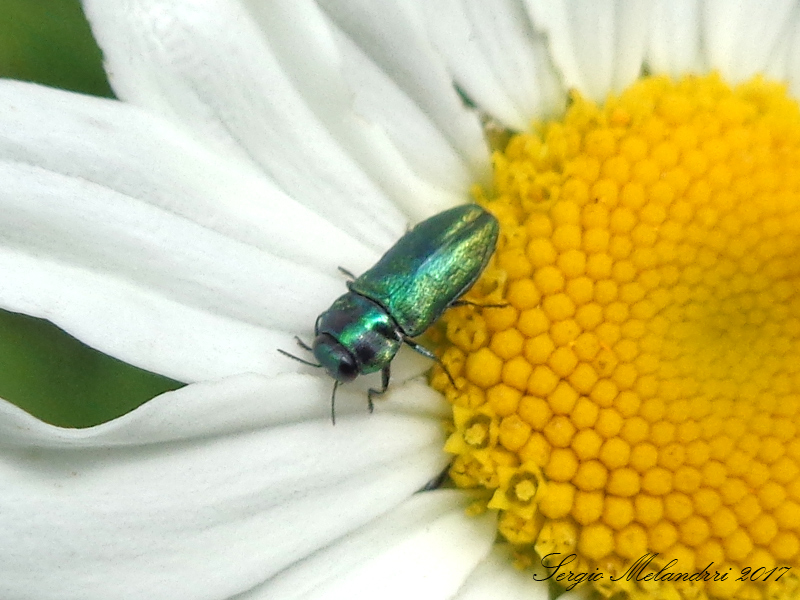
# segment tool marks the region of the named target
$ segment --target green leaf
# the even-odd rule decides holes
[[[162,392],[179,388],[182,383],[133,367],[88,347],[48,321],[0,310],[0,396],[46,422],[67,427],[87,427],[110,420],[133,409]],[[1,0],[0,5],[0,76],[31,81],[84,93],[114,97],[102,68],[101,54],[77,0]]]

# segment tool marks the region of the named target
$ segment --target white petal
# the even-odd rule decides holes
[[[701,17],[699,0],[655,0],[651,17],[651,30],[647,53],[647,62],[650,69],[654,74],[666,73],[675,78],[687,73],[700,72],[705,70],[701,44]]]
[[[793,19],[791,30],[787,40],[787,48],[785,74],[784,75],[788,83],[790,93],[796,98],[800,97],[800,19]]]
[[[316,316],[346,289],[335,265],[345,265],[358,272],[370,267],[377,255],[269,185],[261,176],[212,156],[166,123],[128,105],[15,82],[1,82],[0,106],[9,117],[0,123],[0,202],[7,212],[0,233],[6,244],[0,251],[5,286],[0,287],[0,306],[51,320],[88,344],[133,364],[189,382],[246,371],[272,373],[298,369],[298,364],[276,354],[276,348],[294,349],[293,334],[308,335]],[[431,367],[429,361],[418,361],[408,379]],[[319,267],[317,272],[279,257],[284,256]]]
[[[121,98],[160,113],[190,129],[192,133],[222,153],[252,161],[267,172],[282,189],[347,232],[379,249],[403,233],[407,223],[383,191],[368,177],[327,128],[324,118],[314,112],[318,106],[304,98],[274,53],[264,35],[245,8],[227,0],[189,0],[166,2],[159,0],[122,0],[112,3],[101,0],[85,0],[85,9],[103,52],[111,83]],[[337,88],[327,90],[324,86],[331,78],[327,75],[316,92],[329,98],[331,107],[340,107],[342,90]],[[314,32],[323,44],[330,34],[314,22]]]
[[[454,89],[452,78],[438,53],[432,46],[424,23],[413,5],[406,2],[387,2],[377,3],[371,0],[320,0],[319,3],[336,24],[378,65],[391,76],[393,81],[421,108],[469,165],[476,178],[489,177],[489,157],[480,123],[475,112],[466,107]]]
[[[768,68],[775,59],[782,61],[785,53],[784,39],[791,31],[794,19],[790,18],[797,10],[794,0],[774,0],[756,1],[740,0],[733,2],[726,0],[711,0],[703,3],[704,38],[706,46],[708,67],[719,70],[726,79],[735,82],[743,81]]]
[[[282,192],[246,162],[230,160],[210,152],[165,120],[125,103],[71,93],[16,81],[3,80],[0,87],[0,160],[30,164],[55,172],[93,182],[136,199],[155,205],[229,237],[285,258],[317,267],[330,275],[343,263],[356,270],[366,268],[377,258],[376,254]],[[322,239],[328,251],[320,252]]]
[[[304,374],[284,374],[269,379],[256,375],[240,375],[217,382],[198,383],[158,396],[128,415],[93,428],[77,430],[57,428],[44,423],[11,404],[0,402],[0,437],[7,443],[22,447],[93,447],[152,444],[213,437],[251,431],[262,428],[315,420],[330,422],[330,399],[332,383],[329,378]],[[423,381],[396,383],[394,379],[388,393],[375,404],[375,412],[429,417],[438,422],[449,413],[449,405]],[[348,416],[369,419],[365,390],[355,386],[339,386],[336,398],[337,423]]]
[[[451,0],[431,3],[420,3],[437,50],[443,55],[457,82],[471,99],[507,127],[518,130],[528,130],[534,117],[541,119],[563,110],[564,92],[549,62],[542,37],[534,33],[525,10],[517,0],[488,3],[470,0]]]
[[[547,35],[554,63],[560,71],[567,86],[576,88],[585,95],[597,101],[604,100],[609,92],[621,91],[640,75],[645,53],[651,4],[637,0],[524,0],[535,26]]]
[[[275,361],[275,348],[287,342],[292,334],[310,330],[314,317],[344,290],[341,281],[269,254],[202,227],[176,215],[86,181],[18,163],[0,162],[0,240],[0,271],[4,279],[0,291],[0,305],[8,309],[51,320],[86,343],[122,360],[187,382],[246,371],[270,373],[285,369]]]
[[[160,112],[182,123],[211,144],[258,164],[286,191],[334,223],[377,248],[386,249],[386,240],[398,237],[407,225],[390,203],[399,205],[415,220],[465,200],[474,177],[460,148],[455,148],[433,121],[310,2],[253,4],[250,12],[233,3],[219,1],[159,3],[155,0],[128,0],[124,9],[99,2],[87,1],[87,12],[106,55],[106,64],[116,91],[123,98]],[[485,171],[489,164],[484,151],[481,168]]]
[[[407,368],[408,362],[402,354],[392,364],[392,379],[389,389],[385,395],[380,397],[380,401],[375,403],[375,412],[387,411],[399,413],[407,413],[415,416],[424,415],[441,420],[452,416],[451,407],[438,392],[434,391],[428,384],[425,375],[408,381],[404,381],[404,367]],[[357,409],[363,411],[366,389],[353,388],[357,398],[356,403]],[[424,359],[424,366],[430,369],[430,361]],[[339,403],[337,395],[337,408]],[[370,387],[375,387],[375,383]]]
[[[310,1],[249,2],[251,9],[283,68],[302,97],[350,156],[413,218],[421,219],[466,200],[473,176],[463,159],[418,105]]]
[[[279,574],[267,584],[247,595],[243,599],[279,598],[286,600],[297,598],[321,599],[376,598],[395,598],[442,599],[451,597],[467,576],[491,548],[496,532],[494,515],[487,514],[479,518],[468,518],[464,513],[467,497],[462,491],[449,490],[417,494],[393,511]]]
[[[437,420],[385,415],[340,418],[334,428],[326,418],[302,422],[308,388],[296,377],[297,388],[253,377],[187,387],[152,400],[147,410],[138,410],[112,423],[86,430],[64,430],[47,426],[6,405],[0,405],[0,429],[7,434],[0,457],[0,540],[14,540],[14,544],[0,544],[0,594],[3,598],[114,599],[135,598],[223,598],[253,588],[296,561],[366,523],[402,501],[442,469],[448,460],[440,450],[444,435]],[[161,403],[210,404],[221,410],[232,407],[234,415],[223,415],[216,425],[193,425],[191,409],[182,415]],[[266,406],[253,424],[247,423],[244,415],[256,412],[254,400],[259,395]],[[286,395],[295,396],[301,409],[292,410]],[[249,410],[235,409],[238,398]]]
[[[549,591],[549,586],[545,579],[550,574],[541,570],[519,570],[511,566],[514,560],[512,550],[508,544],[500,544],[495,546],[470,576],[459,591],[454,600],[548,600],[550,596]]]

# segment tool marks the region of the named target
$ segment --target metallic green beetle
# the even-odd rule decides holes
[[[496,246],[499,228],[496,218],[478,205],[470,204],[446,210],[420,223],[402,237],[373,267],[357,278],[343,269],[353,279],[347,283],[348,292],[334,301],[330,308],[317,317],[313,348],[296,338],[301,347],[313,353],[319,364],[309,362],[281,350],[282,354],[312,366],[324,368],[335,381],[331,401],[331,417],[335,424],[334,401],[338,384],[351,381],[359,375],[382,371],[382,388],[368,391],[369,410],[373,409],[373,396],[385,393],[390,381],[390,364],[403,342],[425,356],[438,361],[437,357],[429,350],[410,339],[423,333],[450,307],[460,303],[458,299],[472,286],[484,269]]]

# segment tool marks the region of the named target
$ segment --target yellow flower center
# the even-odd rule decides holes
[[[478,304],[508,304],[504,307],[459,307],[445,314],[443,363],[456,379],[455,389],[439,367],[431,382],[453,404],[453,426],[446,450],[455,454],[450,477],[461,487],[487,489],[487,507],[499,510],[499,533],[537,564],[549,553],[577,554],[568,570],[604,576],[591,582],[600,592],[639,598],[800,598],[800,435],[800,111],[781,86],[757,79],[733,90],[713,74],[674,82],[664,78],[645,78],[601,108],[575,95],[563,121],[537,127],[537,133],[516,135],[495,158],[494,190],[475,190],[478,201],[498,217],[502,229],[495,257],[467,298]],[[633,563],[639,575],[619,578]],[[649,553],[659,553],[651,561],[634,562]]]

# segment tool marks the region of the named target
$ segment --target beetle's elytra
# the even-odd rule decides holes
[[[335,424],[334,403],[336,388],[341,383],[352,381],[359,375],[382,371],[382,389],[370,389],[368,395],[370,412],[374,396],[385,393],[389,383],[391,362],[403,343],[429,358],[438,360],[432,352],[410,339],[421,334],[429,327],[472,286],[484,269],[496,246],[499,228],[496,218],[478,205],[470,204],[446,210],[418,224],[389,249],[373,267],[347,284],[348,292],[334,301],[330,308],[317,317],[313,346],[309,347],[297,338],[300,345],[313,353],[319,364],[309,362],[280,350],[285,355],[310,365],[324,368],[335,381],[332,397],[331,416]]]

